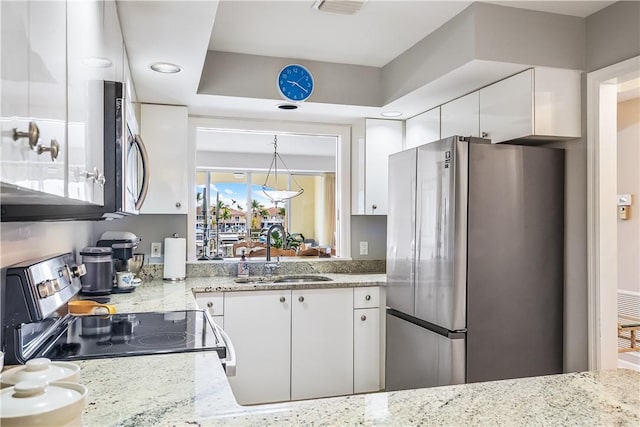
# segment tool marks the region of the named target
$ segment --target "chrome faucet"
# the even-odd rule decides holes
[[[279,229],[281,232],[283,243],[283,247],[286,240],[286,233],[283,226],[280,224],[272,224],[274,225],[270,226],[267,232],[266,243],[266,261],[268,264],[271,260],[271,234],[274,229]]]

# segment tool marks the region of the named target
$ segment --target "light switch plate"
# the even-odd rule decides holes
[[[359,244],[359,254],[362,255],[368,255],[368,241],[360,241]]]
[[[617,197],[617,205],[620,206],[631,206],[632,202],[632,195],[630,194],[618,194]]]
[[[151,257],[154,258],[158,258],[162,256],[161,247],[161,243],[159,242],[152,242],[151,245]]]

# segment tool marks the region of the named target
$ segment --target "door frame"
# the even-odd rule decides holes
[[[617,83],[622,79],[640,75],[640,56],[629,59],[587,74],[587,191],[588,319],[588,361],[590,370],[617,369],[617,226],[616,204],[617,188]]]

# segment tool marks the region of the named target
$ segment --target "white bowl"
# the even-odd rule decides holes
[[[80,367],[74,363],[57,361],[53,362],[49,359],[45,358],[37,358],[27,361],[25,365],[18,366],[7,370],[0,375],[0,380],[2,388],[12,386],[20,382],[27,381],[43,381],[47,382],[58,381],[78,382],[80,374]]]
[[[48,383],[41,381],[26,381],[4,389],[0,393],[0,424],[4,427],[21,427],[80,426],[82,413],[86,403],[87,389],[84,385],[68,382],[56,382]]]

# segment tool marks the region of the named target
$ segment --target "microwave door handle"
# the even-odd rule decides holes
[[[136,210],[140,210],[146,198],[148,190],[149,184],[149,163],[148,154],[146,148],[140,135],[136,135],[134,138],[134,142],[138,147],[142,159],[143,177],[143,181],[135,206]]]

